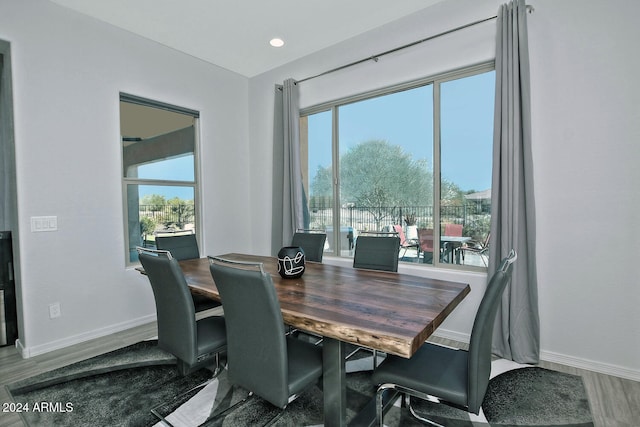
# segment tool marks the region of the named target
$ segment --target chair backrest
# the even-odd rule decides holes
[[[178,260],[192,259],[199,258],[200,256],[199,250],[195,234],[188,234],[184,235],[156,236],[156,245],[157,249],[171,252],[172,257]]]
[[[408,243],[403,229],[401,225],[393,225],[393,230],[397,233],[399,238],[400,238],[400,245],[403,246],[407,244]]]
[[[420,250],[424,252],[429,252],[434,253],[434,234],[432,229],[420,228],[422,229],[418,229],[418,235]]]
[[[461,237],[463,232],[463,225],[461,224],[456,224],[446,223],[445,226],[444,235],[447,236],[457,237]]]
[[[176,260],[168,251],[154,250],[138,247],[139,259],[151,284],[156,305],[158,336],[158,347],[174,355],[179,359],[191,362],[197,358],[197,341],[195,311],[192,297],[182,271]]]
[[[471,412],[477,413],[482,403],[489,381],[491,369],[492,339],[494,323],[501,298],[505,288],[510,281],[512,266],[517,257],[515,251],[511,250],[510,254],[503,259],[498,269],[491,278],[489,282],[476,314],[471,334],[469,349],[469,355],[468,406]]]
[[[305,260],[317,262],[322,262],[325,244],[327,236],[326,233],[308,232],[297,231],[292,238],[292,246],[302,247],[305,255]]]
[[[220,295],[226,321],[227,337],[228,375],[229,381],[254,393],[282,409],[287,404],[289,396],[288,381],[288,360],[286,338],[280,304],[270,275],[264,272],[261,264],[238,262],[215,257],[210,259],[210,271]]]
[[[395,236],[393,237],[378,237],[374,236],[360,235],[356,241],[354,257],[353,267],[397,272],[398,266],[398,260],[400,245],[400,238]]]

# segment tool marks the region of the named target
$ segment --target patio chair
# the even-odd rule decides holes
[[[463,233],[463,225],[461,224],[446,223],[444,226],[444,236],[457,237],[462,237]],[[457,252],[460,247],[460,243],[449,242],[445,242],[443,248],[443,259],[447,259],[447,257],[458,259]]]
[[[444,231],[444,235],[447,236],[457,237],[461,237],[463,233],[463,226],[462,224],[458,224],[446,223],[445,226]]]
[[[468,252],[478,255],[481,259],[485,267],[489,266],[488,265],[488,256],[489,248],[490,234],[489,232],[483,242],[472,241],[468,242],[459,249],[462,255],[462,261],[464,264],[465,258],[465,253]]]
[[[413,248],[419,251],[419,245],[417,241],[413,240],[407,240],[407,239],[402,226],[400,225],[393,225],[393,230],[397,233],[400,240],[400,249],[403,249],[402,255],[399,257],[403,259],[408,249]]]
[[[422,262],[433,264],[433,255],[435,250],[434,243],[434,234],[433,229],[421,228],[418,231],[418,242],[419,248],[418,259],[420,256],[420,251],[423,255]]]

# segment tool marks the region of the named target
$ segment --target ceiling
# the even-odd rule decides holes
[[[254,76],[435,4],[445,0],[299,0],[218,0],[49,0],[54,3],[77,11],[180,51],[248,77]],[[271,47],[269,41],[276,36],[286,41],[282,48]]]

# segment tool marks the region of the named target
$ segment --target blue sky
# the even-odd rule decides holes
[[[491,185],[491,169],[487,166],[492,164],[493,106],[495,72],[490,72],[462,79],[446,82],[441,85],[441,142],[442,173],[445,178],[455,183],[464,191],[489,189]],[[383,139],[394,145],[399,145],[416,159],[427,159],[429,167],[433,168],[433,94],[432,85],[418,88],[346,105],[339,108],[339,137],[341,153],[359,143],[374,139]],[[309,167],[312,180],[318,165],[331,166],[331,112],[327,111],[309,116]],[[140,178],[193,181],[194,177],[194,159],[192,155],[141,166],[138,171]],[[149,194],[162,194],[168,199],[176,196],[188,200],[193,199],[192,188],[178,187],[140,186],[140,197]]]
[[[473,190],[482,191],[491,187],[491,168],[486,166],[492,164],[493,108],[495,74],[491,72],[462,79],[446,82],[441,85],[441,141],[442,175],[466,191]],[[416,159],[427,159],[429,166],[433,167],[433,128],[432,85],[422,87],[339,107],[339,137],[341,154],[355,144],[374,139],[383,139],[394,145],[399,145]],[[309,167],[312,180],[318,165],[326,167],[331,165],[331,112],[322,112],[309,117]]]
[[[193,181],[194,177],[194,155],[189,155],[158,162],[143,165],[138,168],[138,177],[145,179],[157,179],[187,181]],[[166,199],[170,199],[176,196],[184,200],[193,200],[194,196],[192,187],[166,186],[145,186],[139,186],[139,196],[142,197],[149,194],[157,194],[165,196]]]

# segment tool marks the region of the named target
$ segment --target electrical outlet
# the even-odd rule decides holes
[[[52,319],[57,318],[61,316],[61,312],[60,303],[56,302],[57,303],[50,304],[49,307],[49,313],[50,319]]]

